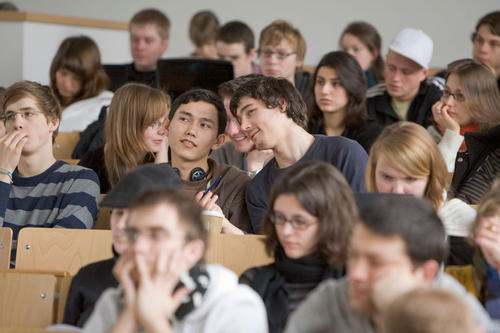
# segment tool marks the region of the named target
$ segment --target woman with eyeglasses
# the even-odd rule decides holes
[[[275,257],[275,261],[270,265],[252,268],[242,274],[240,282],[249,285],[261,296],[266,306],[270,332],[281,332],[284,328],[289,314],[294,311],[307,294],[323,280],[329,278],[340,278],[344,273],[347,248],[353,226],[358,218],[357,210],[351,190],[341,173],[332,165],[322,162],[307,162],[291,167],[276,180],[272,188],[268,208],[263,221],[263,230],[267,252]]]
[[[348,53],[341,51],[334,51],[323,56],[316,68],[313,77],[314,86],[313,91],[314,101],[310,109],[308,131],[312,134],[323,134],[331,136],[343,136],[355,140],[368,152],[371,146],[382,129],[376,121],[368,117],[366,109],[366,82],[364,73],[357,60]]]
[[[371,148],[365,175],[366,179],[366,188],[368,192],[390,193],[411,195],[428,200],[437,212],[444,224],[450,243],[450,255],[447,264],[462,265],[470,264],[472,260],[473,250],[464,239],[470,235],[471,227],[476,215],[474,210],[461,200],[457,199],[447,200],[446,187],[447,172],[444,160],[437,146],[432,137],[425,128],[416,123],[405,121],[400,121],[384,128],[384,129]]]
[[[488,67],[472,59],[462,59],[449,64],[446,75],[446,83],[442,99],[433,105],[432,110],[435,124],[429,128],[430,133],[434,136],[443,155],[449,172],[454,172],[451,188],[451,194],[470,204],[477,204],[483,195],[488,189],[494,178],[500,174],[500,96],[495,77]]]
[[[105,145],[86,153],[78,164],[91,168],[98,174],[101,184],[101,193],[106,193],[126,174],[140,165],[150,162],[162,163],[168,161],[168,146],[166,134],[167,117],[170,110],[170,98],[163,91],[138,83],[129,83],[118,89],[113,96],[105,122]]]

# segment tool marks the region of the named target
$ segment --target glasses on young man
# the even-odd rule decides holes
[[[450,97],[450,96],[454,98],[457,102],[464,102],[465,100],[465,96],[461,93],[453,93],[450,91],[446,89],[443,92],[443,99],[446,98]]]
[[[270,215],[270,221],[276,226],[283,227],[286,223],[290,223],[291,226],[296,230],[305,230],[305,229],[318,222],[310,222],[299,219],[288,219],[283,215],[273,211]]]
[[[128,228],[124,230],[123,235],[128,242],[132,243],[136,242],[139,237],[142,236],[152,241],[161,241],[166,239],[170,237],[170,233],[166,230],[161,228],[154,228],[141,232],[134,228]]]
[[[264,50],[258,49],[257,52],[258,57],[269,58],[271,58],[275,53],[279,60],[283,60],[294,54],[296,54],[296,52],[292,52],[286,53],[287,52],[278,51]]]
[[[20,115],[23,119],[27,120],[31,120],[34,116],[41,113],[40,111],[28,110],[24,111],[20,111],[16,112],[12,111],[6,112],[0,119],[6,123],[12,122],[16,120],[17,115]]]

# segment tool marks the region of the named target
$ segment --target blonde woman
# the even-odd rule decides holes
[[[472,260],[472,248],[468,246],[464,238],[468,236],[471,225],[475,218],[475,211],[462,201],[458,199],[446,200],[446,180],[447,172],[444,160],[436,144],[430,134],[421,126],[415,123],[403,121],[386,127],[382,132],[371,148],[366,173],[366,187],[369,192],[408,194],[428,199],[436,210],[443,221],[450,240],[451,250],[448,264],[467,264]]]
[[[113,98],[105,122],[105,138],[106,142],[104,146],[89,152],[82,159],[80,164],[91,168],[98,174],[101,182],[101,193],[105,193],[112,187],[126,174],[140,165],[150,162],[168,162],[167,151],[168,147],[166,133],[167,116],[170,110],[170,99],[163,91],[138,83],[129,83],[118,89]]]

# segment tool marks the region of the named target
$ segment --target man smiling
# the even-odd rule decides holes
[[[233,95],[230,105],[231,112],[237,117],[243,131],[253,142],[258,150],[271,149],[275,155],[252,180],[248,185],[246,195],[247,206],[253,228],[256,232],[260,232],[262,218],[267,207],[269,191],[276,177],[294,164],[314,160],[327,162],[338,168],[343,174],[354,191],[364,191],[364,172],[367,161],[367,155],[364,149],[356,142],[347,138],[309,134],[305,129],[307,125],[307,108],[299,93],[287,79],[260,76],[240,86]]]
[[[216,94],[207,90],[198,89],[186,92],[175,99],[169,116],[168,139],[171,155],[171,165],[178,170],[183,182],[183,190],[197,198],[205,209],[221,211],[226,218],[223,223],[223,232],[232,233],[253,232],[248,216],[245,203],[245,189],[249,179],[246,173],[232,166],[217,163],[208,157],[211,151],[220,147],[224,142],[224,131],[227,119],[223,104]],[[203,197],[203,193],[220,177],[219,182]]]

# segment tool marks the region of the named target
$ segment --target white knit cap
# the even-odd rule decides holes
[[[405,28],[396,35],[390,44],[389,49],[415,62],[426,69],[428,68],[432,57],[433,49],[433,41],[428,35],[421,30],[412,28]]]

